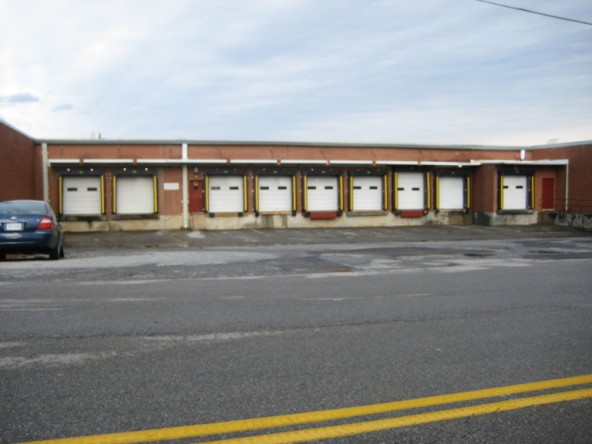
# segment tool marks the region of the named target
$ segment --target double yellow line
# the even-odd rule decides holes
[[[592,384],[592,374],[580,376],[529,383],[444,395],[370,405],[337,409],[198,425],[72,438],[42,441],[35,444],[118,444],[161,441],[192,438],[288,427],[297,425],[318,423],[426,407],[456,403],[546,390],[550,391],[565,387]],[[569,391],[548,393],[540,395],[443,410],[398,417],[290,431],[215,441],[208,441],[209,444],[220,443],[230,444],[239,443],[275,444],[303,442],[348,436],[427,423],[461,418],[587,398],[592,398],[592,388],[588,387]]]

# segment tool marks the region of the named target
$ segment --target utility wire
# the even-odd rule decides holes
[[[474,0],[481,2],[507,8],[516,10],[544,16],[558,19],[573,22],[582,24],[592,26],[592,23],[584,21],[558,16],[553,15],[539,12],[523,8],[506,5],[486,0]]]

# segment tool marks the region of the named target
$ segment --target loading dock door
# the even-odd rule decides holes
[[[397,191],[397,202],[398,210],[423,210],[425,206],[424,199],[424,174],[415,172],[402,172],[397,174]]]
[[[438,209],[464,209],[464,177],[440,177],[438,181]]]
[[[353,192],[352,207],[350,210],[359,211],[378,211],[382,210],[383,204],[383,192],[382,188],[383,184],[383,178],[378,176],[372,177],[351,177],[352,184],[350,192]]]
[[[191,180],[190,183],[190,213],[196,213],[203,212],[204,208],[203,195],[203,180]]]
[[[116,184],[116,210],[117,214],[151,214],[155,213],[155,178],[152,176],[143,176],[141,177],[117,177]]]
[[[339,192],[338,177],[314,177],[309,176],[307,179],[307,211],[338,211],[339,207]]]
[[[242,213],[244,210],[244,183],[243,176],[209,176],[208,194],[209,212],[213,213],[222,212]]]
[[[258,178],[259,190],[258,189],[259,206],[258,211],[263,212],[287,212],[292,210],[292,177],[288,176],[276,177],[262,176]]]
[[[102,211],[101,177],[97,176],[87,177],[63,177],[62,213],[66,215],[100,215]]]
[[[502,177],[503,194],[502,209],[515,210],[523,210],[528,208],[528,185],[527,187],[528,180],[527,176],[506,176],[508,175]]]
[[[554,198],[555,190],[555,182],[554,178],[542,178],[542,209],[548,210],[551,209],[555,209],[555,196]]]

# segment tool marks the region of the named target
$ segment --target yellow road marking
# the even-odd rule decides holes
[[[407,400],[370,405],[284,415],[224,422],[157,429],[78,437],[39,441],[34,441],[22,444],[93,444],[124,444],[160,441],[207,436],[274,428],[327,421],[418,408],[530,392],[592,383],[592,374],[486,389]]]
[[[203,444],[278,444],[295,443],[342,437],[428,423],[513,410],[542,405],[588,398],[592,398],[592,389],[581,390],[544,395],[499,402],[422,414],[379,420],[343,425],[258,436],[217,441],[209,441]]]

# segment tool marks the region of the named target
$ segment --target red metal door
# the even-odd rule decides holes
[[[555,191],[555,187],[554,182],[556,181],[552,178],[542,178],[542,209],[555,209],[555,201],[554,197]]]
[[[191,180],[190,183],[190,203],[189,207],[191,213],[199,213],[204,211],[204,203],[203,184],[203,180]]]

